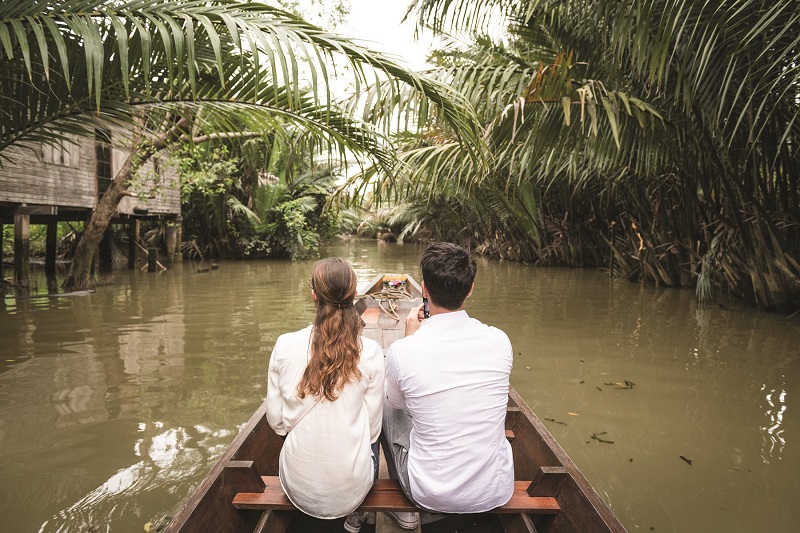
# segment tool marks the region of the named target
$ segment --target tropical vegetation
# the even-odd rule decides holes
[[[316,144],[336,158],[349,157],[370,161],[386,171],[393,166],[393,156],[378,131],[355,116],[355,110],[342,111],[334,104],[330,80],[333,62],[352,73],[356,92],[374,75],[390,79],[389,93],[396,93],[401,83],[422,95],[432,108],[438,109],[466,144],[480,146],[469,110],[445,85],[420,77],[380,55],[312,25],[287,11],[262,3],[221,0],[197,1],[183,0],[5,0],[0,6],[0,158],[8,146],[67,141],[66,133],[93,136],[96,127],[114,127],[127,132],[132,152],[99,202],[81,238],[64,285],[76,289],[91,284],[90,271],[95,249],[117,206],[145,161],[164,149],[197,139],[284,136],[285,131],[304,130],[307,144]],[[421,125],[427,118],[427,113],[416,117]]]
[[[303,256],[339,222],[353,231],[456,240],[488,255],[544,265],[599,266],[620,277],[663,286],[692,287],[704,304],[723,291],[768,310],[800,310],[800,202],[798,198],[800,3],[788,0],[721,0],[713,3],[682,0],[415,0],[408,11],[422,29],[446,36],[452,44],[433,53],[434,70],[412,74],[386,58],[326,32],[283,9],[241,1],[6,0],[0,6],[0,161],[6,146],[61,141],[65,132],[92,135],[97,124],[118,125],[129,131],[134,152],[86,227],[67,286],[85,285],[92,254],[116,204],[134,182],[138,167],[157,151],[178,146],[176,160],[183,175],[188,251],[204,255]],[[335,103],[331,83],[333,67],[352,73],[353,98]],[[333,177],[346,158],[355,158],[363,169],[333,193]],[[353,211],[335,212],[322,201],[333,196],[351,202]]]
[[[765,309],[790,311],[800,308],[800,157],[800,85],[800,4],[790,0],[721,0],[713,3],[678,0],[460,0],[416,0],[409,13],[424,28],[446,35],[456,44],[433,55],[438,67],[429,74],[452,85],[469,99],[479,115],[493,158],[488,172],[473,167],[456,140],[434,129],[405,144],[406,180],[386,179],[381,189],[386,199],[401,198],[419,206],[418,226],[492,255],[544,265],[602,266],[618,276],[664,286],[693,287],[702,303],[725,291]]]
[[[326,201],[336,192],[336,176],[326,164],[308,170],[305,158],[290,159],[290,151],[280,149],[281,145],[275,142],[269,145],[261,138],[230,146],[220,145],[182,145],[177,149],[179,175],[181,179],[183,250],[185,256],[191,258],[280,258],[303,259],[314,255],[322,241],[333,236],[339,229],[338,210]],[[296,165],[301,167],[296,173],[290,169]]]

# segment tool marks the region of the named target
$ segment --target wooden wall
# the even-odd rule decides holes
[[[18,204],[55,206],[74,209],[92,209],[96,206],[97,194],[95,147],[94,139],[76,138],[78,145],[63,143],[61,147],[37,146],[32,150],[13,146],[6,149],[4,155],[12,159],[13,163],[5,161],[0,169],[0,202],[6,204]],[[151,158],[142,170],[146,174],[157,178],[157,189],[146,183],[140,188],[141,197],[124,197],[118,208],[118,215],[157,215],[172,216],[180,214],[180,195],[176,173],[163,158]],[[114,146],[112,150],[112,175],[121,167],[130,152],[122,148]],[[158,174],[153,173],[157,166]]]
[[[3,166],[0,170],[0,202],[25,203],[29,205],[49,205],[93,209],[96,203],[94,140],[84,140],[77,146],[66,146],[61,150],[46,146],[37,146],[32,150],[13,146],[6,149],[3,154],[14,160],[13,164],[3,161]]]

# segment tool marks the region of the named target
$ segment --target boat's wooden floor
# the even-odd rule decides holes
[[[369,307],[362,313],[361,317],[365,324],[363,334],[366,337],[374,339],[381,345],[384,351],[395,341],[403,337],[405,328],[405,319],[410,309],[415,305],[401,305],[397,311],[398,316],[401,320],[394,320],[391,316],[381,309],[376,307]],[[409,302],[418,305],[418,302]]]

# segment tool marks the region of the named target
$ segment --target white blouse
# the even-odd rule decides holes
[[[312,325],[302,330],[281,335],[276,342],[269,363],[267,397],[267,421],[277,434],[287,436],[279,457],[279,474],[282,486],[288,497],[297,508],[314,517],[327,519],[342,517],[355,510],[363,500],[373,483],[373,464],[370,444],[378,439],[381,429],[384,387],[384,361],[382,349],[375,341],[361,336],[362,348],[358,367],[362,375],[360,382],[348,382],[334,402],[310,396],[300,399],[296,391],[310,357]]]

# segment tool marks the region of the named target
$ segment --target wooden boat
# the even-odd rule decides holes
[[[510,388],[505,431],[511,440],[516,480],[525,480],[525,486],[548,470],[558,470],[561,475],[557,483],[551,486],[546,483],[539,485],[539,491],[552,491],[559,508],[557,514],[532,514],[519,512],[487,513],[476,515],[449,515],[443,520],[421,524],[423,533],[454,532],[565,532],[569,533],[624,532],[623,526],[549,432],[518,394]],[[291,531],[301,533],[320,531],[342,531],[342,520],[316,520],[288,506],[264,511],[236,509],[232,502],[237,493],[251,493],[264,490],[264,481],[278,475],[278,458],[283,441],[268,425],[265,416],[266,409],[263,403],[166,528],[171,532],[264,532]],[[404,334],[404,319],[410,309],[421,303],[421,288],[410,276],[390,275],[376,277],[355,303],[365,324],[364,335],[378,341],[385,349]],[[362,525],[362,533],[386,531],[380,526],[391,520]]]

